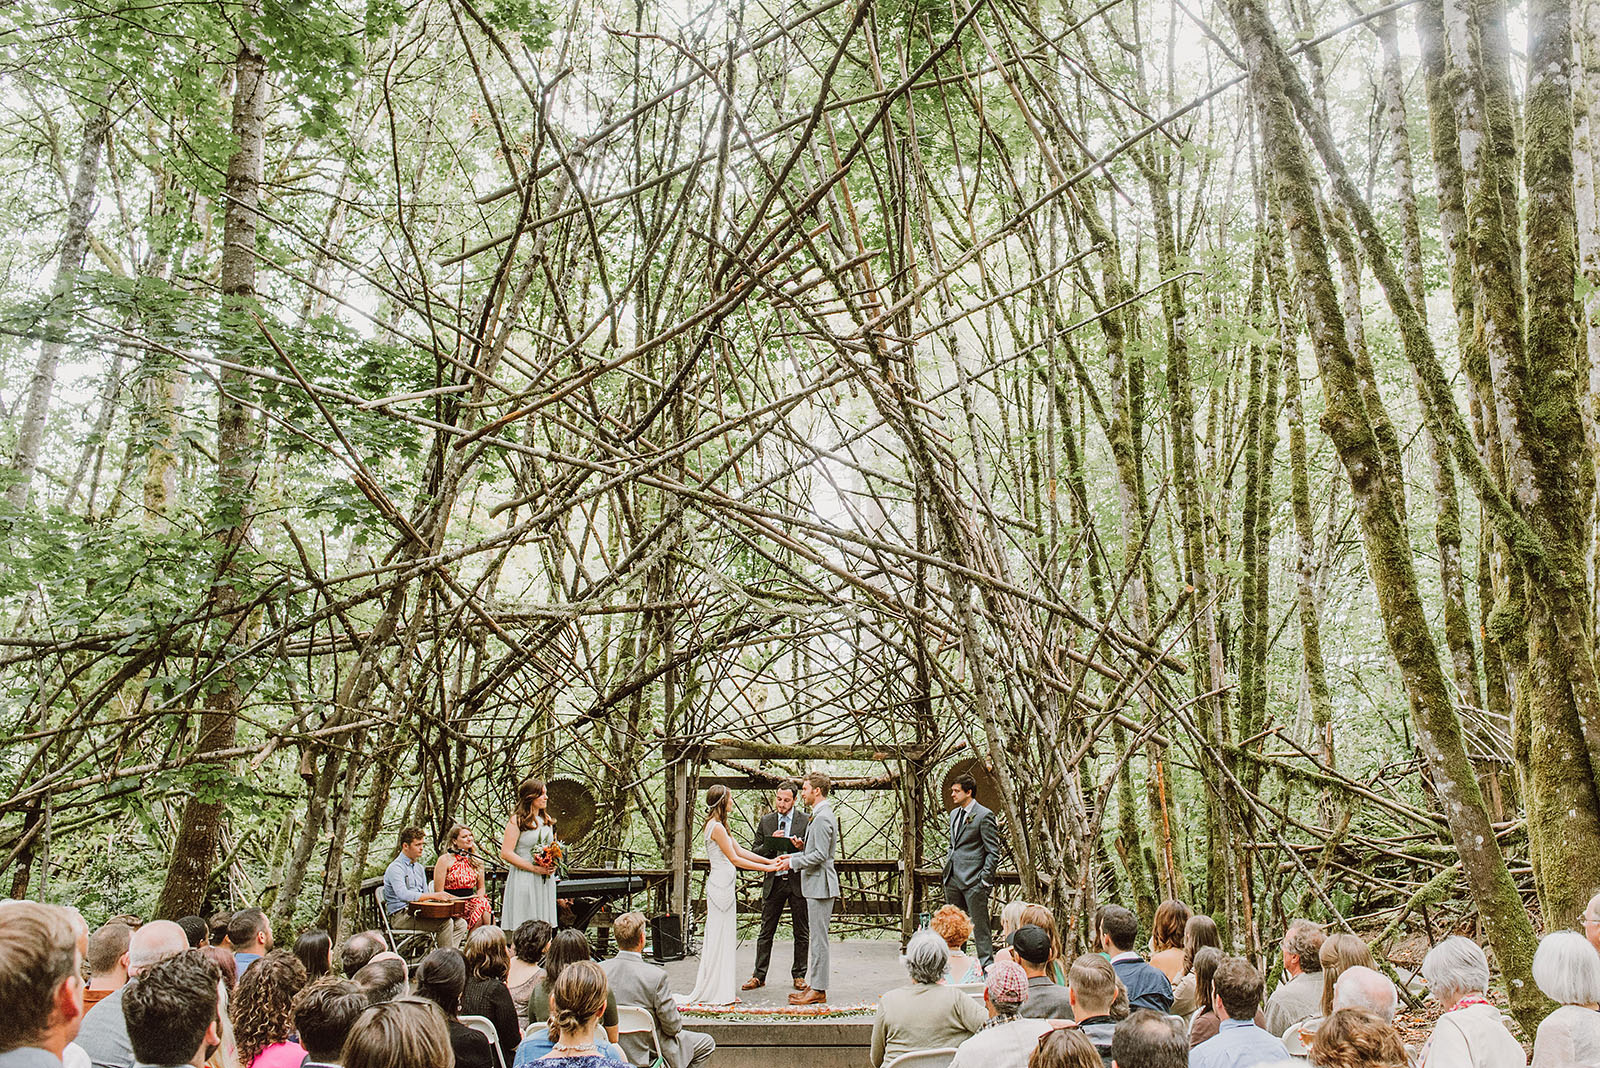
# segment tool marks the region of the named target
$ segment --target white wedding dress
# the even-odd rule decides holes
[[[682,999],[684,1003],[716,1005],[729,1004],[738,1000],[735,953],[737,944],[736,913],[736,869],[732,862],[712,838],[713,821],[708,821],[703,837],[709,864],[709,873],[705,882],[706,919],[698,970],[694,990]]]

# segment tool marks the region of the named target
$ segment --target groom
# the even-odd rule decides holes
[[[828,796],[832,781],[825,773],[814,771],[804,776],[800,798],[811,808],[810,822],[803,850],[779,858],[779,871],[799,871],[801,892],[806,900],[810,941],[806,988],[789,995],[790,1004],[803,1005],[825,1003],[829,977],[829,922],[840,887],[834,864],[834,855],[838,839],[838,826]]]

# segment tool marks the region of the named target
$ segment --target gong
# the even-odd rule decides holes
[[[562,840],[568,844],[580,842],[593,827],[597,814],[597,801],[589,787],[578,780],[566,778],[557,778],[546,782],[548,810],[556,821],[557,829]]]

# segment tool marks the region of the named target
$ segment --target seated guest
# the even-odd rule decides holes
[[[456,899],[449,893],[431,890],[428,869],[419,862],[425,847],[424,831],[411,825],[400,832],[398,856],[386,867],[382,889],[382,902],[391,929],[432,933],[439,948],[455,948],[460,946],[466,934],[466,920],[459,918],[422,918],[409,911],[407,906],[420,902],[451,902]]]
[[[542,1029],[551,1045],[550,1051],[539,1058],[539,1064],[551,1068],[553,1062],[565,1062],[559,1068],[629,1068],[629,1062],[615,1058],[613,1043],[604,1042],[600,1027],[607,1000],[607,980],[600,966],[591,961],[576,961],[564,967],[551,992],[548,1022]],[[532,1063],[518,1059],[519,1064]]]
[[[1428,985],[1430,998],[1445,1007],[1419,1056],[1419,1068],[1506,1068],[1527,1063],[1521,1047],[1508,1029],[1500,1011],[1485,998],[1490,976],[1488,962],[1481,949],[1469,939],[1454,935],[1441,941],[1425,956],[1420,970]]]
[[[1190,917],[1185,926],[1184,937],[1184,957],[1181,976],[1173,985],[1173,1002],[1169,1009],[1170,1014],[1189,1017],[1200,1007],[1196,994],[1196,984],[1193,968],[1194,957],[1201,948],[1211,947],[1221,950],[1220,933],[1214,920],[1205,914],[1197,914]]]
[[[131,1068],[134,1058],[122,1007],[122,999],[131,986],[131,982],[101,999],[85,1016],[76,1041],[85,1050],[95,1068]],[[176,923],[158,920],[141,926],[130,936],[128,972],[131,980],[137,979],[143,971],[166,959],[187,950],[187,937]]]
[[[1081,1031],[1098,1052],[1106,1068],[1112,1064],[1112,1044],[1117,1022],[1111,1016],[1111,1007],[1116,997],[1118,982],[1114,969],[1101,954],[1091,953],[1082,955],[1073,962],[1068,974],[1068,989],[1072,1017],[1077,1023],[1077,1030]]]
[[[484,1035],[460,1022],[459,1017],[461,996],[464,990],[467,973],[465,959],[458,949],[435,949],[417,966],[414,990],[416,996],[435,1002],[445,1014],[450,1040],[457,1068],[494,1068],[494,1056],[488,1040]]]
[[[1273,1064],[1288,1059],[1283,1041],[1252,1022],[1260,1004],[1264,986],[1261,974],[1242,957],[1226,957],[1218,964],[1212,981],[1213,991],[1212,1003],[1220,1024],[1216,1037],[1193,1048],[1190,1057],[1190,1068],[1253,1068],[1258,1065]]]
[[[1051,945],[1051,956],[1044,969],[1052,981],[1064,987],[1066,983],[1066,963],[1063,959],[1063,945],[1053,913],[1043,905],[1029,904],[1023,908],[1020,926],[1032,925],[1041,929],[1049,936]],[[1020,964],[1014,954],[1011,959]]]
[[[1358,1008],[1370,1012],[1388,1022],[1392,1022],[1398,1009],[1398,996],[1394,984],[1384,975],[1372,968],[1358,965],[1346,968],[1335,982],[1332,1009],[1336,1011],[1343,1008]]]
[[[484,862],[477,854],[476,844],[471,829],[460,823],[454,825],[446,835],[445,846],[434,867],[433,888],[468,902],[466,920],[469,931],[492,921],[492,910],[487,894]]]
[[[1311,1039],[1324,1018],[1332,1012],[1336,980],[1351,967],[1371,967],[1373,960],[1370,950],[1363,940],[1351,933],[1339,932],[1326,937],[1318,952],[1322,981],[1322,997],[1317,1014],[1290,1026],[1281,1037],[1292,1056],[1303,1057],[1310,1046]]]
[[[232,952],[224,947],[208,945],[197,950],[215,963],[222,972],[222,980],[227,996],[231,1000],[238,981],[236,965]],[[231,1036],[231,1023],[225,1018],[223,1027]]]
[[[945,978],[947,982],[964,984],[981,981],[983,971],[980,962],[964,953],[965,941],[972,936],[973,925],[966,912],[957,906],[946,904],[933,915],[929,927],[944,939],[949,953],[949,961]]]
[[[1310,1063],[1318,1068],[1408,1068],[1408,1059],[1404,1044],[1398,1032],[1389,1022],[1365,1010],[1349,1008],[1333,1011],[1319,1026],[1309,1052]]]
[[[150,966],[127,989],[121,1004],[134,1058],[140,1065],[172,1066],[190,1065],[200,1068],[223,1042],[221,1014],[221,972],[209,956],[187,950]]]
[[[295,996],[291,1008],[291,1016],[298,1039],[308,1058],[302,1068],[336,1068],[340,1065],[343,1045],[356,1020],[370,1007],[368,998],[352,981],[328,976],[310,983]]]
[[[340,966],[346,978],[352,978],[378,954],[386,951],[388,947],[380,931],[370,930],[352,934],[340,949]]]
[[[1195,960],[1195,968],[1197,996],[1202,1007],[1194,1017],[1189,1030],[1190,1046],[1196,1046],[1216,1036],[1220,1028],[1220,1020],[1214,1007],[1214,976],[1217,967],[1225,957],[1220,950],[1208,947],[1198,953]],[[1255,1025],[1264,1028],[1265,1016],[1258,1010],[1254,1018]]]
[[[292,952],[285,950],[272,950],[248,967],[240,977],[230,1009],[241,1068],[298,1068],[307,1053],[297,1042],[291,1041],[293,999],[306,984],[305,968]]]
[[[466,941],[463,953],[467,969],[467,977],[461,1003],[461,1014],[483,1016],[494,1025],[503,1055],[504,1063],[508,1065],[514,1060],[521,1037],[519,1018],[505,982],[508,970],[509,953],[503,931],[498,926],[486,925],[471,932]]]
[[[1056,984],[1046,972],[1053,953],[1050,937],[1041,927],[1026,923],[1016,931],[1012,938],[1013,959],[1023,970],[1028,979],[1028,997],[1019,1015],[1026,1018],[1053,1019],[1069,1019],[1072,1015],[1068,987]]]
[[[1319,1015],[1322,997],[1320,949],[1324,939],[1324,933],[1310,921],[1296,919],[1289,924],[1280,947],[1283,970],[1289,978],[1276,987],[1266,1005],[1266,1028],[1275,1035],[1281,1035],[1291,1027],[1309,1018]]]
[[[246,969],[257,960],[272,950],[274,943],[270,922],[264,911],[258,908],[248,908],[234,913],[229,924],[228,938],[235,955],[237,974],[242,977]]]
[[[378,954],[352,977],[352,981],[367,995],[370,1003],[374,1005],[395,1000],[408,995],[408,970],[404,960],[397,954],[386,951]]]
[[[64,1051],[78,1034],[84,1015],[81,970],[87,941],[81,919],[71,909],[31,902],[14,902],[0,910],[0,1004],[6,1011],[0,1014],[0,1068],[59,1068]]]
[[[421,999],[403,998],[374,1005],[361,1014],[351,1028],[342,1051],[341,1068],[456,1068],[445,1017],[435,1003]]]
[[[614,919],[612,930],[619,952],[600,966],[608,985],[605,1018],[614,1021],[617,1001],[645,1008],[652,1015],[668,1068],[686,1068],[704,1065],[716,1047],[711,1035],[685,1028],[675,1000],[670,993],[666,969],[643,961],[645,918],[641,912],[628,912]],[[546,954],[549,984],[555,984],[560,969],[573,958],[580,944],[586,954],[588,944],[581,932],[557,931]],[[652,1059],[647,1036],[636,1033],[625,1036],[619,1043],[634,1066],[650,1065]],[[543,984],[530,996],[529,1015],[534,1017]],[[607,1037],[614,1042],[619,1041],[613,1024],[607,1027]],[[570,934],[579,934],[577,942],[568,938]]]
[[[1010,938],[1023,923],[1022,914],[1030,903],[1020,900],[1016,900],[1007,903],[1002,909],[1000,915],[1000,931],[996,939],[995,959],[1015,962],[1010,953]]]
[[[913,1050],[955,1047],[971,1036],[985,1023],[986,1015],[971,996],[957,988],[941,984],[949,961],[945,937],[929,929],[915,933],[907,944],[904,961],[911,983],[885,992],[880,998],[873,1024],[869,1059],[875,1068],[901,1054]]]
[[[313,929],[304,932],[297,938],[294,953],[306,970],[307,982],[313,982],[331,973],[333,969],[332,952],[332,941],[327,931],[320,929]]]
[[[997,961],[986,973],[984,999],[989,1018],[976,1034],[961,1043],[950,1063],[950,1068],[1024,1068],[1040,1037],[1053,1028],[1048,1020],[1019,1017],[1019,1010],[1029,996],[1026,976],[1019,964]]]
[[[559,1021],[554,1025],[548,1020],[530,1024],[513,1062],[513,1068],[524,1068],[543,1058],[553,1050],[560,1035]],[[601,968],[593,962],[578,962],[562,971],[572,976],[577,989],[566,991],[564,1004],[582,1004],[587,996],[584,988],[595,980],[592,970]],[[631,1063],[621,1046],[607,1040],[597,1027],[593,1032],[594,1047],[597,1054],[625,1068]],[[600,981],[604,983],[604,972],[600,971]],[[569,1020],[569,1031],[574,1025]]]
[[[1027,1063],[1027,1068],[1102,1068],[1111,1064],[1109,1059],[1104,1060],[1087,1037],[1074,1028],[1056,1028],[1040,1038]]]
[[[553,933],[551,925],[543,920],[526,920],[517,927],[512,940],[513,955],[509,963],[506,983],[519,1019],[526,1019],[528,998],[537,983],[545,977],[544,954]]]
[[[1144,961],[1134,950],[1138,933],[1138,921],[1132,912],[1120,906],[1111,905],[1100,909],[1101,948],[1109,957],[1112,965],[1127,991],[1132,1009],[1146,1008],[1163,1013],[1169,1012],[1173,999],[1171,984],[1165,975]]]
[[[1600,1064],[1600,993],[1600,957],[1583,936],[1570,931],[1547,934],[1540,942],[1532,964],[1532,975],[1540,990],[1560,1006],[1539,1023],[1532,1059],[1533,1068],[1575,1068],[1579,1066]]]
[[[208,921],[211,945],[232,949],[227,938],[232,916],[232,911],[220,911],[213,914]]]
[[[1187,924],[1192,915],[1191,910],[1183,902],[1169,899],[1158,906],[1153,919],[1150,944],[1151,954],[1149,963],[1167,977],[1170,983],[1176,983],[1183,971],[1184,959],[1184,937]]]
[[[1148,1010],[1138,1010],[1117,1024],[1113,1040],[1113,1064],[1120,1068],[1184,1068],[1191,1063],[1191,1051],[1180,1024],[1167,1015]]]
[[[182,917],[176,921],[188,937],[190,948],[200,948],[208,945],[210,929],[206,919],[195,914]]]
[[[108,923],[93,933],[88,940],[86,959],[91,975],[84,996],[85,1008],[89,1008],[114,991],[122,987],[128,981],[128,950],[133,930],[122,923]]]

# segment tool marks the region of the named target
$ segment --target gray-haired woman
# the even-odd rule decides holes
[[[1490,980],[1488,961],[1480,948],[1469,939],[1455,935],[1440,942],[1425,956],[1421,969],[1431,996],[1447,1009],[1436,1024],[1420,1056],[1419,1068],[1523,1068],[1527,1062],[1521,1046],[1506,1027],[1500,1011],[1484,997]]]
[[[1532,1068],[1577,1068],[1600,1063],[1600,957],[1584,936],[1571,931],[1561,931],[1547,935],[1540,943],[1533,960],[1532,975],[1540,990],[1560,1005],[1539,1025],[1532,1058]]]
[[[876,1068],[889,1059],[911,1050],[954,1048],[984,1025],[986,1015],[975,999],[960,990],[940,984],[948,964],[948,949],[942,936],[926,928],[913,935],[903,957],[911,983],[888,991],[881,996],[874,1022],[871,1044],[871,1063]]]

